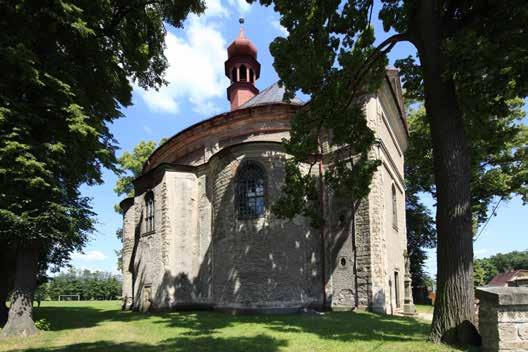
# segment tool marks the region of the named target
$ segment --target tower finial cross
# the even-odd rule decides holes
[[[244,38],[245,37],[244,33],[245,29],[244,27],[245,19],[241,17],[240,19],[239,17],[240,28],[240,32],[239,36],[240,38]]]

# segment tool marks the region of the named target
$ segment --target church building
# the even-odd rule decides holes
[[[124,308],[145,311],[176,309],[215,309],[233,312],[293,312],[307,308],[340,310],[367,309],[390,314],[412,310],[412,302],[406,250],[405,198],[403,172],[408,133],[405,118],[400,80],[396,69],[387,69],[383,84],[377,93],[365,99],[365,109],[369,127],[374,131],[378,141],[369,155],[382,161],[371,183],[371,191],[353,215],[349,201],[326,191],[323,202],[325,225],[321,228],[311,228],[309,219],[299,216],[291,220],[278,218],[270,209],[280,195],[285,176],[284,163],[288,156],[280,142],[289,135],[291,117],[305,104],[297,98],[287,102],[283,99],[285,91],[276,83],[261,91],[256,87],[261,71],[256,48],[242,31],[227,49],[228,59],[225,63],[225,74],[232,84],[226,89],[231,110],[199,122],[176,134],[155,150],[144,165],[141,176],[134,181],[135,196],[121,201],[124,216],[123,235],[123,290]]]

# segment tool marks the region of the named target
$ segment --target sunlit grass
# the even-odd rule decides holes
[[[251,351],[260,352],[291,351],[458,351],[449,347],[426,342],[428,324],[410,318],[385,316],[369,313],[328,313],[322,316],[312,315],[254,315],[234,316],[216,312],[177,312],[158,314],[146,314],[120,311],[120,302],[43,302],[41,307],[35,309],[35,319],[47,319],[51,324],[51,330],[27,339],[15,338],[0,340],[0,351],[132,351],[136,352],[167,351],[187,351],[196,352],[207,351],[222,352]]]
[[[416,311],[420,313],[426,313],[433,314],[434,306],[432,305],[416,305]]]

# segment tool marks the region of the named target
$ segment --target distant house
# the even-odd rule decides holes
[[[503,273],[497,275],[489,282],[487,286],[513,287],[524,286],[528,286],[528,270],[522,269],[517,270],[513,270],[509,272]]]

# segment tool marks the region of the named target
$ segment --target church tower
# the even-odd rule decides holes
[[[255,86],[255,81],[260,77],[260,64],[257,60],[257,49],[254,45],[245,35],[243,25],[244,21],[241,17],[240,22],[241,26],[239,36],[231,44],[228,48],[228,59],[225,63],[225,73],[232,83],[227,89],[227,97],[231,104],[231,110],[234,110],[258,94],[259,90]]]

